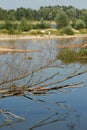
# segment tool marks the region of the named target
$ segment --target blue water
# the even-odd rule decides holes
[[[7,82],[4,84],[0,85],[0,87],[9,87],[10,84],[22,85],[22,84],[29,86],[33,85],[34,86],[38,86],[46,84],[49,84],[48,87],[56,87],[62,85],[70,84],[82,83],[81,85],[79,84],[77,88],[65,88],[58,90],[54,90],[49,92],[45,95],[37,95],[30,93],[27,94],[28,98],[21,96],[16,96],[4,98],[0,99],[0,109],[4,109],[24,118],[26,120],[22,121],[21,121],[15,118],[11,118],[12,122],[6,121],[4,115],[0,114],[0,130],[54,130],[87,130],[87,97],[87,83],[86,76],[87,78],[87,73],[82,74],[82,75],[71,78],[60,83],[58,83],[51,85],[51,83],[56,82],[60,80],[65,78],[65,77],[73,74],[76,70],[80,72],[87,69],[87,68],[86,64],[74,63],[66,65],[67,64],[62,63],[62,61],[58,60],[48,65],[47,63],[54,58],[55,58],[56,54],[61,50],[57,48],[58,44],[69,43],[80,43],[85,39],[69,39],[65,40],[61,39],[44,39],[42,40],[26,40],[4,41],[0,42],[0,45],[10,46],[14,46],[16,48],[26,49],[41,50],[41,52],[29,53],[13,53],[1,54],[0,57],[0,82],[4,80],[3,79],[7,80],[11,80],[24,74],[26,74],[35,70],[41,66],[47,65],[45,68],[33,74],[33,76],[30,75],[22,79],[9,82]],[[32,59],[28,61],[27,57],[32,57]],[[27,81],[29,81],[27,85]]]

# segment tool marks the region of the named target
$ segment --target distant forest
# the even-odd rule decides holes
[[[7,10],[0,8],[0,20],[8,20],[6,19],[13,20],[21,20],[22,18],[23,17],[24,17],[28,20],[40,20],[42,18],[45,20],[55,20],[56,17],[59,12],[61,11],[65,12],[69,19],[71,20],[76,19],[80,19],[85,20],[85,19],[87,16],[87,9],[78,9],[72,6],[67,6],[69,7],[65,6],[61,6],[57,5],[58,6],[53,6],[43,7],[39,8],[41,9],[35,10],[28,8],[27,9],[22,7],[18,8],[15,10],[13,9]]]
[[[17,30],[28,31],[33,28],[50,28],[50,24],[48,23],[47,25],[47,23],[43,25],[44,22],[43,21],[53,22],[54,21],[58,26],[58,28],[61,28],[68,25],[78,30],[78,29],[82,29],[87,28],[87,9],[78,9],[72,6],[60,6],[59,5],[55,6],[41,7],[39,8],[41,9],[36,10],[28,8],[27,9],[22,7],[18,8],[15,10],[13,9],[7,10],[0,8],[0,21],[4,21],[5,22],[0,22],[0,29],[2,30],[4,29],[11,30],[12,33],[12,30]],[[28,23],[31,21],[39,21],[43,22],[39,25],[33,26]]]

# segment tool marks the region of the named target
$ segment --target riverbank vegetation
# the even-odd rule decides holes
[[[87,64],[87,49],[85,48],[83,48],[78,51],[75,50],[71,48],[72,49],[68,48],[64,48],[66,49],[63,49],[58,53],[57,58],[61,60],[63,60],[61,61],[67,64],[72,63],[78,63],[76,62],[83,64]]]
[[[72,6],[60,6],[58,5],[56,6],[40,7],[40,9],[36,10],[28,8],[27,9],[22,7],[18,8],[15,10],[13,9],[7,10],[0,8],[0,33],[13,34],[21,34],[26,33],[30,35],[41,35],[41,36],[45,34],[45,35],[49,35],[48,29],[50,29],[50,34],[59,35],[63,35],[68,34],[66,35],[71,35],[79,33],[87,33],[87,9],[78,9]],[[44,31],[45,30],[47,31]]]

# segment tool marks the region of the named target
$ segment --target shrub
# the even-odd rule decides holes
[[[60,30],[60,34],[62,34],[73,35],[74,33],[71,27],[69,26],[67,26],[65,27]]]
[[[41,21],[40,23],[32,24],[32,28],[35,29],[46,29],[51,27],[51,24],[47,22],[43,22],[43,24]]]
[[[39,30],[32,30],[28,33],[31,35],[41,35],[42,37],[43,33]]]
[[[67,64],[69,63],[78,62],[83,63],[81,64],[86,63],[87,65],[87,49],[86,48],[82,49],[81,49],[78,51],[76,51],[71,49],[65,48],[67,49],[62,49],[57,55],[57,59],[58,59]]]
[[[87,29],[81,29],[78,31],[82,34],[87,34]]]
[[[78,20],[75,25],[75,29],[79,30],[80,29],[84,29],[85,28],[85,24],[84,21],[80,20]]]
[[[77,57],[76,59],[77,53],[75,51],[67,48],[68,49],[65,49],[61,50],[57,56],[57,58],[61,60],[66,63],[71,63],[75,61],[76,61]]]
[[[2,29],[1,32],[2,33],[8,34],[8,30],[6,29]]]

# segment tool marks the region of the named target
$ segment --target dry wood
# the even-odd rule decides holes
[[[19,87],[14,87],[13,85],[13,88],[7,89],[2,90],[4,89],[0,89],[0,98],[3,98],[12,96],[16,95],[19,96],[23,96],[27,93],[30,92],[34,94],[45,94],[50,91],[54,90],[58,90],[64,88],[74,88],[81,87],[78,85],[82,83],[79,83],[75,85],[66,85],[58,86],[50,88],[46,88],[46,85],[42,86],[39,86],[35,88],[28,88],[23,86]]]

